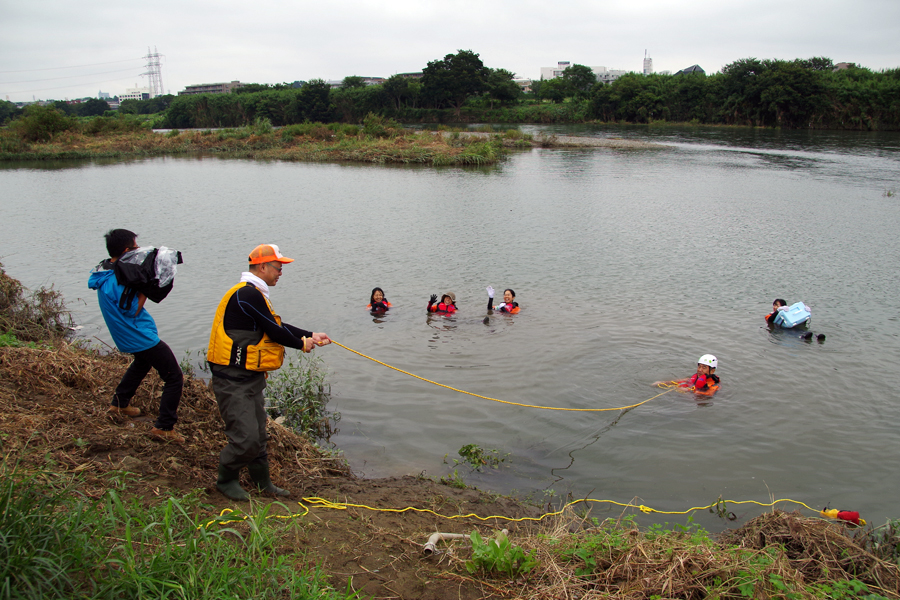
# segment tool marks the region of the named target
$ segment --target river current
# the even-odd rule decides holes
[[[105,254],[102,234],[113,226],[133,229],[143,244],[174,247],[185,254],[171,296],[149,309],[178,357],[205,349],[216,304],[244,268],[248,251],[260,243],[275,243],[297,262],[287,265],[271,299],[286,322],[317,331],[378,360],[449,386],[514,403],[565,408],[615,408],[643,402],[661,392],[652,382],[690,376],[700,354],[716,354],[723,385],[712,400],[673,391],[628,411],[570,412],[526,408],[464,395],[398,373],[332,345],[315,351],[324,361],[333,394],[329,408],[342,414],[334,442],[363,477],[414,474],[439,477],[457,468],[468,484],[556,503],[568,494],[678,511],[724,499],[768,502],[771,496],[859,512],[874,525],[896,517],[900,455],[900,339],[897,265],[900,249],[900,135],[686,128],[523,127],[526,131],[640,139],[666,145],[656,150],[540,149],[516,153],[490,168],[444,168],[290,163],[191,157],[105,162],[0,165],[0,203],[4,220],[0,259],[6,271],[31,288],[51,284],[63,292],[86,338],[111,343],[86,277]],[[811,332],[827,334],[824,342],[802,340],[794,331],[768,331],[763,320],[776,296],[812,307]],[[467,443],[506,457],[500,468],[476,474],[452,462]],[[486,314],[486,286],[515,289],[522,311],[516,315]],[[460,311],[450,318],[425,314],[429,295],[455,291]],[[365,311],[372,287],[381,286],[394,307],[383,317]],[[765,510],[753,504],[728,507],[743,521]],[[726,525],[705,511],[695,518],[713,530]],[[593,515],[619,514],[619,508],[597,504]]]

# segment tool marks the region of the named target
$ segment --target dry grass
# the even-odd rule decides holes
[[[68,337],[72,332],[72,322],[69,311],[65,307],[61,293],[55,290],[42,287],[29,296],[19,281],[8,276],[0,265],[0,334],[11,333],[19,340],[34,342],[44,340],[53,340]]]
[[[116,353],[106,356],[61,343],[51,349],[29,348],[0,348],[0,429],[3,433],[3,455],[37,466],[43,465],[48,457],[66,470],[78,471],[99,492],[107,486],[106,479],[110,471],[121,470],[163,478],[170,484],[188,490],[211,485],[218,461],[218,454],[227,441],[214,397],[203,381],[187,378],[178,415],[177,430],[188,438],[184,445],[161,443],[149,435],[163,384],[154,372],[148,376],[132,403],[150,416],[133,420],[109,416],[106,412],[114,389],[130,362],[130,357]],[[329,457],[306,439],[270,421],[269,426],[272,473],[278,480],[302,486],[303,480],[331,473],[344,475],[350,473],[343,461]]]
[[[673,531],[642,531],[629,519],[608,521],[592,527],[569,510],[545,525],[540,533],[517,541],[520,545],[537,553],[541,565],[528,576],[526,591],[514,582],[506,586],[502,595],[543,600],[609,598],[638,599],[661,598],[697,599],[708,598],[787,598],[858,597],[853,590],[865,584],[869,592],[890,598],[900,598],[900,568],[895,564],[881,560],[865,550],[843,524],[777,511],[759,516],[742,527],[712,539],[699,529],[687,527]]]

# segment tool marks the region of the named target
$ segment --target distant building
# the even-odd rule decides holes
[[[98,99],[102,99],[106,100],[110,99],[110,94],[105,92],[99,91],[98,92]]]
[[[606,67],[591,67],[598,81],[608,85],[629,72],[625,70],[606,69]]]
[[[680,70],[675,73],[675,76],[686,74],[697,73],[705,75],[705,71],[698,65],[695,64],[687,68]]]
[[[647,54],[647,50],[645,50],[645,56],[643,60],[643,75],[647,76],[653,73],[653,69],[652,60]]]
[[[387,80],[382,77],[362,77],[363,83],[367,86],[383,84]],[[326,82],[333,89],[340,88],[343,84],[343,80],[330,80]]]
[[[524,93],[532,93],[532,79],[512,79],[520,88]]]
[[[414,72],[410,73],[402,73],[396,74],[400,77],[406,79],[421,79],[423,76],[423,72]]]
[[[541,67],[541,79],[548,80],[562,76],[565,69],[571,66],[571,61],[559,61],[557,67]]]
[[[127,88],[124,93],[119,95],[120,102],[126,100],[146,100],[150,99],[150,91],[149,87],[136,87],[132,88]]]
[[[624,70],[616,70],[608,69],[603,66],[593,66],[589,67],[594,74],[597,80],[606,84],[610,83],[628,72]],[[541,67],[541,79],[548,80],[562,76],[563,72],[572,64],[568,61],[560,61],[556,67]]]
[[[833,72],[835,72],[841,70],[849,69],[850,68],[855,67],[855,63],[841,62],[836,64],[835,64],[833,68]]]
[[[184,95],[211,94],[222,94],[231,93],[233,90],[245,86],[239,81],[232,81],[229,83],[214,83],[190,85],[185,87],[185,90],[177,92],[179,96]]]

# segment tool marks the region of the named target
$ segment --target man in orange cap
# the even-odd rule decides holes
[[[269,301],[269,290],[279,280],[284,265],[295,260],[282,255],[276,244],[262,244],[253,249],[249,256],[249,271],[242,273],[240,282],[229,290],[221,300],[214,319],[207,355],[212,375],[212,385],[229,442],[220,453],[217,488],[228,497],[235,500],[249,500],[249,495],[239,485],[240,471],[245,465],[258,489],[279,496],[286,496],[290,493],[276,486],[271,482],[266,446],[266,415],[263,394],[266,384],[266,373],[279,368],[283,361],[285,346],[309,352],[316,346],[332,343],[326,333],[315,333],[285,324],[274,311]]]

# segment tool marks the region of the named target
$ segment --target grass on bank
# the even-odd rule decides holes
[[[217,130],[170,131],[164,134],[155,133],[136,121],[111,117],[98,117],[84,125],[74,121],[47,125],[35,134],[21,124],[0,129],[0,161],[144,157],[186,154],[219,154],[230,157],[272,160],[353,162],[419,164],[437,166],[494,164],[502,158],[506,147],[520,146],[522,141],[498,134],[487,139],[465,136],[448,136],[406,129],[396,122],[370,114],[361,124],[309,123],[291,125],[275,130],[267,119],[260,119],[245,127]],[[119,122],[132,125],[113,126]]]
[[[246,520],[205,527],[209,512],[198,493],[160,499],[126,498],[120,495],[121,477],[110,475],[107,490],[96,498],[83,494],[76,477],[45,470],[28,471],[4,465],[0,471],[0,600],[55,598],[288,598],[331,599],[356,597],[348,589],[335,589],[313,558],[302,551],[304,518],[268,519],[272,506],[250,505]],[[483,527],[452,546],[440,568],[451,577],[467,577],[500,597],[535,598],[687,598],[880,599],[900,596],[900,568],[863,548],[871,532],[852,538],[837,524],[778,511],[763,515],[717,540],[694,523],[639,529],[631,516],[603,521],[588,520],[570,511],[529,531],[523,529],[511,536]]]
[[[204,509],[196,493],[151,504],[140,498],[124,499],[116,490],[116,480],[110,479],[110,489],[97,500],[81,494],[75,478],[46,471],[28,472],[4,465],[0,471],[0,599],[74,599],[166,598],[181,599],[220,598],[298,598],[333,599],[355,597],[352,593],[337,591],[328,584],[322,571],[289,541],[291,525],[267,519],[268,506],[239,524],[220,528],[197,528]]]

